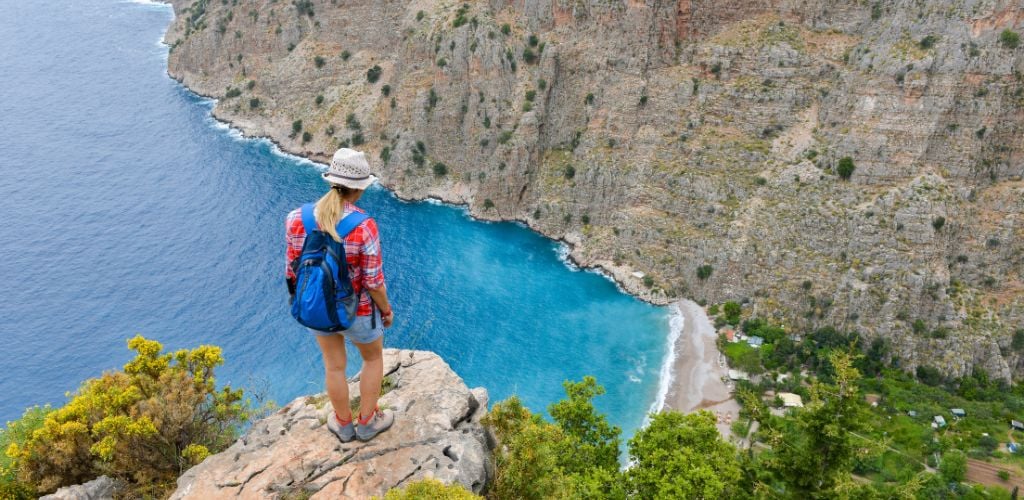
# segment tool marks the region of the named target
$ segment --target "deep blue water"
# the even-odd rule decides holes
[[[166,47],[158,43],[172,15],[168,7],[107,0],[11,2],[0,22],[0,265],[5,282],[0,292],[0,420],[11,420],[33,404],[61,404],[82,380],[119,367],[131,357],[124,341],[139,332],[174,349],[209,343],[223,346],[227,364],[218,371],[220,382],[262,390],[281,404],[300,394],[322,391],[321,361],[314,340],[288,316],[283,278],[283,216],[293,207],[315,198],[325,190],[314,164],[279,154],[269,142],[244,139],[209,118],[211,105],[166,76]],[[623,294],[601,275],[569,269],[558,257],[558,245],[514,224],[472,222],[461,209],[425,203],[403,203],[379,187],[368,192],[360,204],[379,220],[389,284],[398,324],[386,334],[386,346],[435,350],[473,386],[487,386],[493,401],[518,393],[533,410],[541,410],[562,396],[561,381],[593,373],[608,390],[597,406],[628,431],[637,427],[655,398],[668,332],[668,313]]]

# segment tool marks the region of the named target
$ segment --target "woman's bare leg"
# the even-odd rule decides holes
[[[377,405],[380,395],[383,376],[383,361],[382,357],[383,343],[383,336],[368,344],[355,344],[359,350],[363,361],[363,365],[360,376],[360,407],[359,418],[364,419],[372,415]]]
[[[345,372],[347,362],[344,337],[340,335],[332,335],[330,336],[316,336],[322,355],[325,368],[325,383],[328,396],[337,415],[343,421],[352,420],[349,398],[348,385]]]

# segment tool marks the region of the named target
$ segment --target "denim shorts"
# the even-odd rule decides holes
[[[373,309],[373,319],[377,327],[373,328],[371,320],[371,316],[357,316],[352,325],[349,329],[338,332],[327,332],[309,329],[310,332],[318,336],[323,336],[342,335],[352,342],[358,344],[368,344],[373,342],[384,335],[384,327],[378,310],[375,306]]]

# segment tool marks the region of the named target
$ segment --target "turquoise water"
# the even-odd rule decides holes
[[[60,403],[83,379],[120,366],[130,358],[124,340],[139,332],[174,349],[209,343],[223,346],[227,363],[219,372],[219,381],[253,388],[282,403],[301,394],[322,391],[321,362],[314,340],[288,316],[283,278],[283,218],[287,211],[324,191],[315,164],[278,153],[268,141],[244,139],[210,118],[211,102],[199,98],[166,76],[166,47],[158,43],[171,17],[169,7],[99,0],[47,1],[8,4],[0,24],[0,174],[0,274],[7,278],[0,297],[0,369],[0,418],[10,420],[31,404]],[[561,381],[592,374],[609,389],[597,406],[628,431],[637,427],[656,398],[668,331],[668,312],[628,297],[601,275],[572,269],[559,258],[559,245],[513,223],[483,223],[470,220],[461,209],[426,203],[404,203],[380,188],[369,190],[360,204],[380,221],[387,276],[398,321],[386,336],[386,346],[435,350],[473,386],[486,386],[495,401],[517,393],[533,410],[541,410],[562,396]]]

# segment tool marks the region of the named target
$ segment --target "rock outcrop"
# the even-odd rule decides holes
[[[325,421],[334,412],[326,395],[300,397],[270,416],[255,423],[243,437],[225,451],[210,457],[186,472],[179,480],[172,499],[247,498],[366,498],[383,495],[387,490],[430,476],[446,483],[458,482],[473,492],[482,492],[490,475],[490,452],[493,442],[479,420],[487,412],[487,392],[481,388],[470,390],[440,357],[430,352],[387,349],[385,353],[385,393],[379,404],[396,411],[396,421],[392,428],[368,442],[341,443],[326,427]],[[350,394],[359,394],[357,379],[350,381]]]
[[[343,144],[371,151],[382,182],[405,198],[433,197],[468,205],[475,217],[517,220],[572,245],[572,257],[583,266],[602,266],[629,291],[663,304],[675,297],[746,301],[753,312],[802,329],[829,325],[887,339],[905,368],[927,363],[958,377],[978,366],[999,379],[1024,373],[1024,348],[1012,347],[1011,336],[1024,322],[1024,44],[1003,32],[1024,33],[1024,7],[1016,0],[909,0],[854,2],[844,0],[511,1],[173,0],[178,17],[167,34],[170,74],[201,94],[221,98],[213,113],[251,135],[272,137],[284,150],[322,161]],[[856,169],[844,180],[837,166],[848,156]]]
[[[107,500],[115,498],[118,489],[117,484],[113,479],[107,476],[100,476],[100,477],[86,483],[70,486],[63,487],[51,494],[40,497],[40,500]]]

